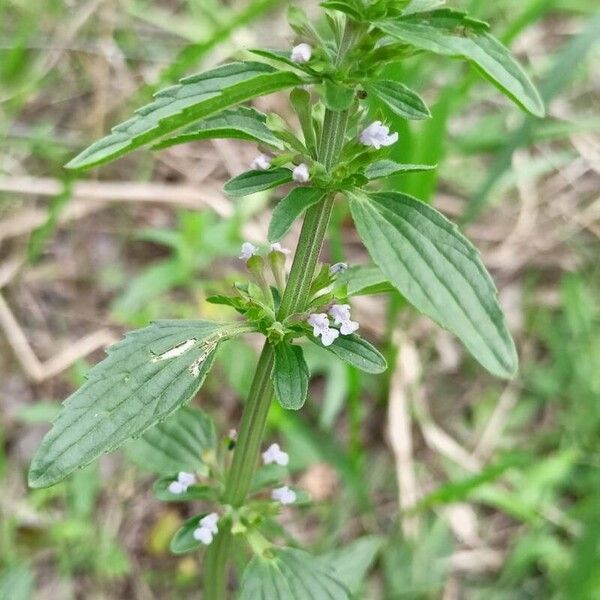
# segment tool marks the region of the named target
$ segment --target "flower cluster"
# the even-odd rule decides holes
[[[287,466],[289,462],[289,457],[287,453],[283,451],[277,443],[273,443],[266,451],[262,453],[263,464],[265,465],[276,464],[282,466]],[[286,485],[279,488],[272,489],[271,498],[283,505],[293,504],[296,500],[296,493]]]
[[[253,244],[249,242],[244,242],[241,247],[240,252],[239,259],[247,261],[253,256],[258,255],[259,248]],[[270,244],[270,252],[278,252],[282,254],[286,255],[290,254],[290,250],[282,246],[280,242],[277,242]]]
[[[202,518],[199,522],[199,527],[193,531],[193,538],[205,545],[209,545],[213,541],[213,537],[218,533],[218,529],[217,525],[219,517],[217,513],[213,512]]]
[[[168,487],[168,491],[173,494],[182,494],[186,492],[189,486],[195,484],[196,480],[194,475],[190,473],[184,472],[179,472],[176,480],[170,483]]]
[[[324,313],[314,313],[310,315],[307,320],[308,324],[313,327],[313,335],[316,337],[321,337],[321,341],[324,346],[329,346],[341,335],[349,335],[358,330],[359,326],[358,322],[351,320],[350,311],[350,305],[334,305],[329,308],[328,314]],[[339,330],[330,326],[329,317],[333,318],[334,324],[339,326]]]

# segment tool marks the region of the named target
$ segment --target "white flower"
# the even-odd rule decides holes
[[[271,244],[270,249],[273,252],[279,252],[286,255],[290,254],[290,250],[281,246],[280,242],[276,242]]]
[[[348,265],[343,262],[339,262],[332,265],[331,264],[330,270],[330,274],[335,275],[343,272],[348,269]]]
[[[308,317],[307,321],[313,328],[313,334],[316,338],[329,330],[329,319],[325,313],[313,313]]]
[[[341,324],[340,329],[340,333],[343,335],[349,335],[357,331],[359,327],[359,323],[351,320],[347,320]]]
[[[251,162],[251,168],[257,170],[268,170],[271,166],[271,158],[264,154],[260,154]]]
[[[333,318],[335,323],[339,325],[346,321],[350,320],[350,305],[346,304],[337,304],[330,307],[329,311],[329,315]]]
[[[305,63],[309,61],[312,55],[312,49],[310,45],[306,43],[301,43],[293,48],[291,54],[291,60],[296,63]]]
[[[208,546],[213,540],[214,535],[218,534],[218,529],[217,524],[219,517],[217,513],[213,512],[202,518],[199,522],[199,527],[193,531],[193,538]]]
[[[328,330],[321,335],[321,339],[323,346],[329,346],[339,337],[340,333],[337,329],[333,328],[329,328]]]
[[[335,324],[340,325],[340,333],[343,335],[349,335],[358,330],[359,326],[358,322],[351,320],[350,309],[350,305],[346,304],[334,305],[330,307],[329,314],[334,320]]]
[[[289,457],[287,453],[281,450],[277,443],[273,443],[266,451],[262,453],[263,463],[267,465],[275,463],[281,466],[286,466],[289,462]]]
[[[201,542],[202,544],[207,545],[211,544],[213,540],[213,535],[209,529],[203,527],[199,527],[193,531],[193,536],[196,540]]]
[[[185,486],[180,482],[176,480],[169,484],[168,488],[167,488],[170,493],[178,495],[181,494],[185,492],[187,488],[187,486]]]
[[[243,260],[248,260],[257,253],[258,248],[249,242],[244,242],[241,247],[241,253],[239,258]]]
[[[381,121],[375,121],[360,133],[359,140],[363,145],[375,147],[375,149],[379,149],[384,146],[389,146],[395,143],[398,139],[398,133],[390,134],[388,126],[383,125]]]
[[[193,474],[185,472],[179,472],[176,480],[172,481],[167,488],[170,493],[175,494],[181,494],[187,491],[188,487],[196,482],[196,478]]]
[[[296,501],[296,493],[287,486],[284,486],[279,488],[273,489],[271,495],[272,499],[278,501],[283,505],[292,504]]]
[[[296,166],[293,170],[293,181],[300,183],[305,183],[309,181],[310,177],[308,167],[305,163],[301,163],[300,165]]]
[[[208,529],[214,534],[218,534],[218,529],[217,524],[219,519],[219,515],[215,512],[214,512],[207,515],[200,520],[200,526]]]

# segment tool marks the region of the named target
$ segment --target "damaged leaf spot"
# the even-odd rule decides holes
[[[159,355],[153,357],[151,362],[156,362],[170,359],[178,357],[182,355],[191,349],[195,344],[197,340],[195,339],[190,339]]]

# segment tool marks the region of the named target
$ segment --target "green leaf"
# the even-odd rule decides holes
[[[300,88],[294,88],[290,94],[290,101],[297,114],[303,134],[305,145],[312,157],[316,157],[316,151],[317,145],[312,115],[312,107],[310,94],[307,90]]]
[[[373,260],[388,279],[416,308],[459,337],[477,360],[494,375],[507,378],[514,375],[518,362],[516,351],[498,302],[495,287],[480,259],[478,252],[450,221],[433,208],[405,194],[389,192],[361,196],[353,195],[350,200],[350,207],[357,229]]]
[[[66,167],[70,169],[87,169],[110,161],[191,123],[249,99],[303,83],[302,79],[294,73],[287,71],[281,71],[267,64],[256,62],[237,62],[220,66],[207,72],[182,79],[180,84],[168,88],[157,93],[152,103],[137,110],[135,116],[115,127],[111,134],[93,144],[68,163]]]
[[[306,400],[310,374],[300,346],[283,342],[276,345],[274,349],[275,353],[274,367],[272,377],[276,396],[280,404],[286,409],[297,410],[303,406]]]
[[[152,146],[153,149],[161,149],[179,144],[200,140],[221,138],[238,139],[246,140],[269,145],[281,149],[283,148],[283,144],[266,126],[266,115],[254,109],[246,107],[228,109],[212,117],[207,118],[188,128],[178,135],[163,140]]]
[[[349,15],[356,21],[361,22],[364,18],[362,7],[356,5],[356,3],[346,0],[327,0],[319,5],[327,10],[335,10]]]
[[[383,159],[370,164],[365,171],[365,176],[370,180],[382,178],[392,175],[397,174],[413,172],[420,172],[435,169],[437,165],[404,164],[395,162],[394,160]]]
[[[337,276],[336,283],[340,286],[346,285],[346,292],[348,297],[374,294],[391,291],[395,289],[388,281],[379,268],[372,266],[355,266],[348,269]]]
[[[326,564],[302,550],[289,548],[278,548],[260,556],[256,556],[248,565],[243,573],[238,600],[315,600],[319,599],[336,600],[349,600],[349,593],[345,586],[334,577]]]
[[[375,23],[378,28],[393,37],[421,49],[452,57],[461,57],[469,61],[488,79],[506,95],[528,112],[542,118],[545,112],[543,103],[536,89],[521,66],[515,61],[510,52],[502,43],[488,33],[484,24],[470,19],[461,13],[443,9],[428,13],[424,16],[420,14],[409,15],[388,21]]]
[[[333,111],[337,112],[346,110],[351,106],[355,96],[355,89],[334,81],[326,80],[324,83],[324,100],[326,107]]]
[[[286,168],[281,167],[264,171],[262,170],[251,170],[231,179],[223,186],[226,193],[233,197],[241,197],[276,187],[292,181],[292,171]]]
[[[422,12],[428,12],[437,8],[445,4],[445,0],[411,0],[403,11],[403,15],[407,15]]]
[[[202,411],[196,408],[182,407],[165,421],[156,425],[147,431],[142,437],[127,444],[125,449],[127,454],[140,468],[148,470],[158,474],[169,475],[180,471],[193,472],[197,471],[202,465],[202,453],[215,449],[216,443],[216,435],[213,421]]]
[[[115,450],[127,440],[141,435],[152,426],[166,418],[192,398],[201,386],[213,363],[217,346],[222,341],[249,329],[234,323],[224,324],[193,320],[159,321],[144,329],[133,332],[109,349],[107,358],[91,370],[85,384],[65,401],[52,429],[45,437],[32,462],[29,473],[29,486],[34,487],[47,487],[60,481],[76,469],[85,466],[104,453]]]
[[[423,100],[418,94],[400,82],[390,80],[374,81],[363,84],[366,91],[376,97],[395,113],[404,118],[412,120],[421,120],[431,117],[431,114]]]
[[[373,346],[368,342],[356,334],[344,336],[340,335],[331,345],[326,347],[322,345],[318,339],[309,334],[307,338],[317,345],[334,354],[339,358],[365,372],[375,374],[381,373],[387,369],[387,363],[385,357]]]
[[[365,536],[354,541],[340,548],[327,553],[320,555],[319,559],[327,564],[330,568],[333,574],[354,594],[358,593],[362,582],[365,576],[371,567],[383,543],[383,539],[378,536]]]
[[[194,530],[200,526],[200,520],[206,516],[206,512],[202,514],[197,515],[185,521],[179,530],[175,534],[171,540],[170,545],[171,552],[175,554],[184,554],[192,552],[202,547],[206,547],[202,543],[194,538],[193,535]]]
[[[280,201],[273,211],[269,227],[268,236],[269,241],[274,242],[283,238],[287,233],[295,220],[311,206],[321,201],[325,196],[327,192],[321,189],[309,187],[296,187],[285,197]]]
[[[153,492],[158,500],[169,502],[180,502],[196,500],[217,500],[217,494],[215,489],[207,485],[191,485],[183,492],[179,494],[173,494],[167,489],[175,479],[173,475],[168,477],[164,477],[156,481],[153,486]]]

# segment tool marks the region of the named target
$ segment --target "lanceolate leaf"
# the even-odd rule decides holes
[[[272,376],[276,398],[285,409],[299,410],[304,404],[306,399],[310,374],[300,346],[283,342],[275,345],[275,360]]]
[[[33,487],[45,487],[55,484],[76,469],[84,466],[104,453],[114,450],[130,439],[141,435],[148,429],[170,415],[193,397],[201,386],[213,363],[216,347],[224,340],[249,329],[236,323],[223,324],[204,321],[159,321],[144,329],[128,334],[124,340],[109,348],[107,358],[92,369],[85,384],[66,401],[51,430],[45,437],[32,462],[29,474],[29,484]]]
[[[238,600],[318,600],[322,599],[333,600],[349,600],[350,596],[346,587],[336,579],[328,564],[299,549],[285,548],[275,549],[269,556],[257,556],[247,565],[242,578]]]
[[[297,75],[289,71],[281,71],[267,64],[256,62],[237,62],[220,66],[207,72],[182,79],[180,83],[157,93],[152,103],[137,110],[135,116],[115,127],[111,134],[93,144],[65,166],[71,169],[85,169],[105,163],[157,139],[180,128],[249,99],[302,83],[302,79]]]
[[[365,171],[365,176],[370,180],[382,178],[395,174],[415,172],[420,172],[434,169],[437,165],[404,164],[393,161],[394,160],[383,159],[370,164]]]
[[[396,114],[407,119],[418,120],[429,118],[432,115],[421,97],[415,92],[401,83],[389,80],[373,81],[365,84],[365,88],[368,93],[374,95],[380,100]]]
[[[269,145],[278,148],[283,148],[283,144],[266,126],[266,115],[254,109],[246,107],[228,109],[212,117],[209,117],[186,129],[178,135],[164,139],[153,146],[153,149],[160,149],[192,141],[219,138],[241,139]]]
[[[461,13],[443,9],[429,13],[409,15],[396,19],[377,23],[377,27],[389,35],[413,46],[439,54],[455,57],[462,57],[474,64],[483,74],[488,79],[510,98],[527,111],[536,116],[541,117],[545,114],[543,103],[537,91],[520,65],[515,61],[510,52],[502,43],[488,33],[484,24],[467,18]]]
[[[339,358],[365,372],[375,374],[385,371],[387,367],[387,363],[383,355],[373,346],[368,342],[356,334],[352,334],[345,336],[340,335],[330,346],[325,347],[315,338],[309,335],[308,338],[314,343],[333,353]]]
[[[216,436],[212,420],[202,411],[196,408],[183,407],[163,422],[156,425],[147,431],[142,437],[127,444],[126,449],[127,455],[140,467],[159,474],[168,475],[181,471],[194,472],[198,470],[202,464],[201,456],[205,451],[213,449],[216,443]]]
[[[323,199],[326,194],[325,190],[309,187],[296,187],[284,198],[278,204],[273,211],[269,228],[268,235],[269,241],[274,242],[280,240],[287,234],[293,223],[305,210]]]
[[[477,360],[492,373],[501,377],[511,377],[517,369],[517,357],[513,341],[507,329],[497,298],[495,287],[480,259],[478,252],[450,221],[433,208],[407,195],[390,192],[351,197],[350,207],[358,231],[374,261],[388,279],[415,307],[458,336]]]
[[[241,197],[276,187],[292,181],[292,173],[289,169],[281,167],[264,171],[260,170],[254,170],[248,171],[228,181],[224,186],[224,190],[232,197]]]

